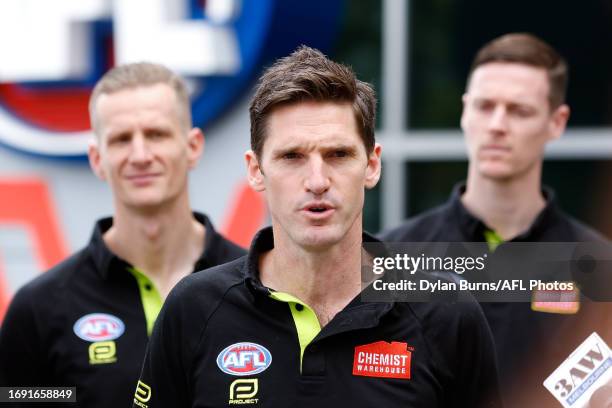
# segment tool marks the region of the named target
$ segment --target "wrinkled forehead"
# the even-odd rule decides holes
[[[274,147],[299,146],[304,149],[312,150],[318,148],[327,148],[337,145],[363,144],[352,107],[351,103],[323,102],[313,102],[309,101],[276,107],[269,115],[266,122],[266,136],[264,142],[263,151],[269,150]]]

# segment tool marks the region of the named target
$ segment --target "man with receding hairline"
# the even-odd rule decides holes
[[[89,148],[89,164],[99,178],[109,183],[113,196],[114,216],[98,221],[88,246],[25,286],[15,295],[0,331],[0,386],[76,386],[77,403],[67,405],[91,408],[122,406],[131,399],[147,341],[164,299],[177,281],[193,272],[232,260],[245,252],[218,234],[206,216],[190,209],[188,190],[188,172],[199,162],[205,141],[200,129],[192,127],[189,95],[182,79],[162,65],[148,63],[121,65],[106,73],[94,88],[90,101],[90,117],[95,136]]]
[[[564,213],[557,205],[553,191],[541,184],[544,150],[548,143],[559,138],[565,130],[570,111],[565,99],[569,71],[565,61],[551,46],[531,34],[513,33],[496,38],[482,47],[474,58],[463,97],[461,124],[465,139],[469,162],[467,181],[457,184],[448,203],[419,215],[400,226],[382,234],[383,241],[410,242],[487,242],[492,251],[506,242],[605,242],[604,238],[595,231]],[[604,338],[610,337],[612,325],[609,313],[601,313],[598,305],[585,299],[572,302],[539,302],[535,299],[530,303],[480,303],[494,334],[504,400],[511,407],[539,407],[558,404],[541,384],[586,337],[597,329]]]

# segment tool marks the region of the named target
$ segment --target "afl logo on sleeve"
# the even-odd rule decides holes
[[[118,318],[110,314],[98,313],[93,313],[84,316],[77,320],[73,327],[74,333],[80,338],[86,341],[93,342],[108,341],[117,339],[125,332],[125,324]]]
[[[217,358],[217,365],[223,372],[230,375],[241,376],[253,375],[264,371],[271,365],[272,359],[271,353],[264,347],[256,343],[242,342],[230,345],[220,352]]]

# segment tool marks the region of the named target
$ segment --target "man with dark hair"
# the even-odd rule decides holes
[[[463,99],[461,126],[465,136],[469,161],[467,181],[456,186],[448,202],[414,218],[397,228],[382,234],[383,241],[410,242],[468,242],[487,241],[491,249],[505,242],[576,242],[605,241],[598,233],[565,214],[558,208],[552,190],[540,186],[544,149],[548,143],[560,137],[566,126],[570,111],[565,102],[567,82],[567,65],[561,56],[545,42],[530,34],[508,34],[492,40],[478,52],[472,65]],[[585,310],[595,305],[576,302],[538,303],[535,298],[533,303],[480,303],[494,335],[504,397],[510,407],[543,406],[557,403],[541,383],[595,328],[607,327],[601,324],[609,316],[598,316]],[[538,402],[535,406],[527,403],[536,393]]]
[[[497,405],[497,382],[492,339],[477,303],[428,303],[364,302],[361,297],[361,257],[371,259],[361,244],[375,239],[362,231],[363,189],[375,187],[381,172],[381,147],[374,142],[375,96],[371,86],[356,79],[348,67],[332,61],[314,49],[304,47],[278,61],[262,75],[251,105],[251,150],[246,153],[247,175],[252,189],[265,193],[273,224],[258,233],[247,257],[182,280],[170,294],[153,331],[133,406],[148,408],[166,407],[223,406],[230,404],[256,404],[260,407],[415,406],[473,407]]]
[[[106,73],[94,88],[90,103],[91,124],[96,135],[89,148],[89,161],[96,175],[110,184],[115,210],[113,217],[100,220],[87,247],[23,287],[14,297],[0,331],[0,386],[76,386],[76,402],[66,406],[97,407],[119,407],[128,403],[135,389],[147,341],[164,299],[177,281],[194,271],[227,262],[243,255],[244,251],[218,234],[206,216],[190,210],[187,179],[189,170],[197,164],[203,151],[203,134],[198,128],[192,128],[190,102],[187,90],[181,78],[161,65],[146,63],[119,66]]]

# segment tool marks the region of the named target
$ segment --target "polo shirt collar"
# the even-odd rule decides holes
[[[129,265],[114,254],[110,250],[104,241],[103,234],[111,228],[113,221],[112,217],[107,217],[97,221],[88,247],[89,251],[95,265],[95,270],[100,274],[103,279],[107,279],[111,269],[115,270],[121,267],[121,263],[125,264],[122,270]]]
[[[128,262],[115,255],[108,247],[104,241],[103,236],[111,227],[113,223],[112,217],[107,217],[97,221],[88,246],[89,252],[95,265],[97,271],[103,279],[108,279],[112,273],[119,271],[124,272],[127,268],[131,266]],[[196,263],[194,267],[194,271],[202,270],[216,264],[223,263],[219,257],[222,252],[220,249],[223,243],[223,238],[215,229],[207,216],[198,212],[193,212],[194,218],[204,226],[206,231],[203,251]]]
[[[461,197],[466,190],[466,186],[465,182],[460,182],[454,187],[449,200],[450,211],[452,215],[457,221],[462,234],[466,241],[475,242],[483,241],[485,229],[492,230],[483,222],[468,211],[461,201]],[[554,191],[548,187],[542,186],[542,193],[545,200],[545,205],[529,228],[524,232],[511,240],[513,241],[536,241],[543,233],[554,221],[559,215],[559,209]]]
[[[252,291],[254,295],[261,295],[268,297],[270,293],[269,289],[263,285],[260,279],[259,263],[259,259],[262,254],[274,248],[273,233],[271,226],[262,229],[256,234],[251,243],[244,268],[246,284],[248,288]]]
[[[194,218],[204,226],[206,230],[204,247],[203,251],[196,263],[194,267],[194,271],[198,271],[227,262],[223,256],[224,252],[223,248],[225,241],[224,237],[217,232],[207,216],[198,212],[193,212]]]
[[[254,295],[259,296],[269,297],[270,293],[270,289],[264,286],[260,281],[259,260],[261,254],[274,248],[274,240],[272,227],[266,227],[258,232],[254,238],[251,244],[244,268],[246,285]],[[360,320],[361,325],[365,327],[375,326],[382,315],[389,311],[392,307],[394,303],[366,302],[361,302],[361,294],[358,294],[345,308],[342,312],[344,320]],[[362,235],[363,242],[382,242],[365,231]],[[326,330],[332,329],[331,328],[326,326]]]

